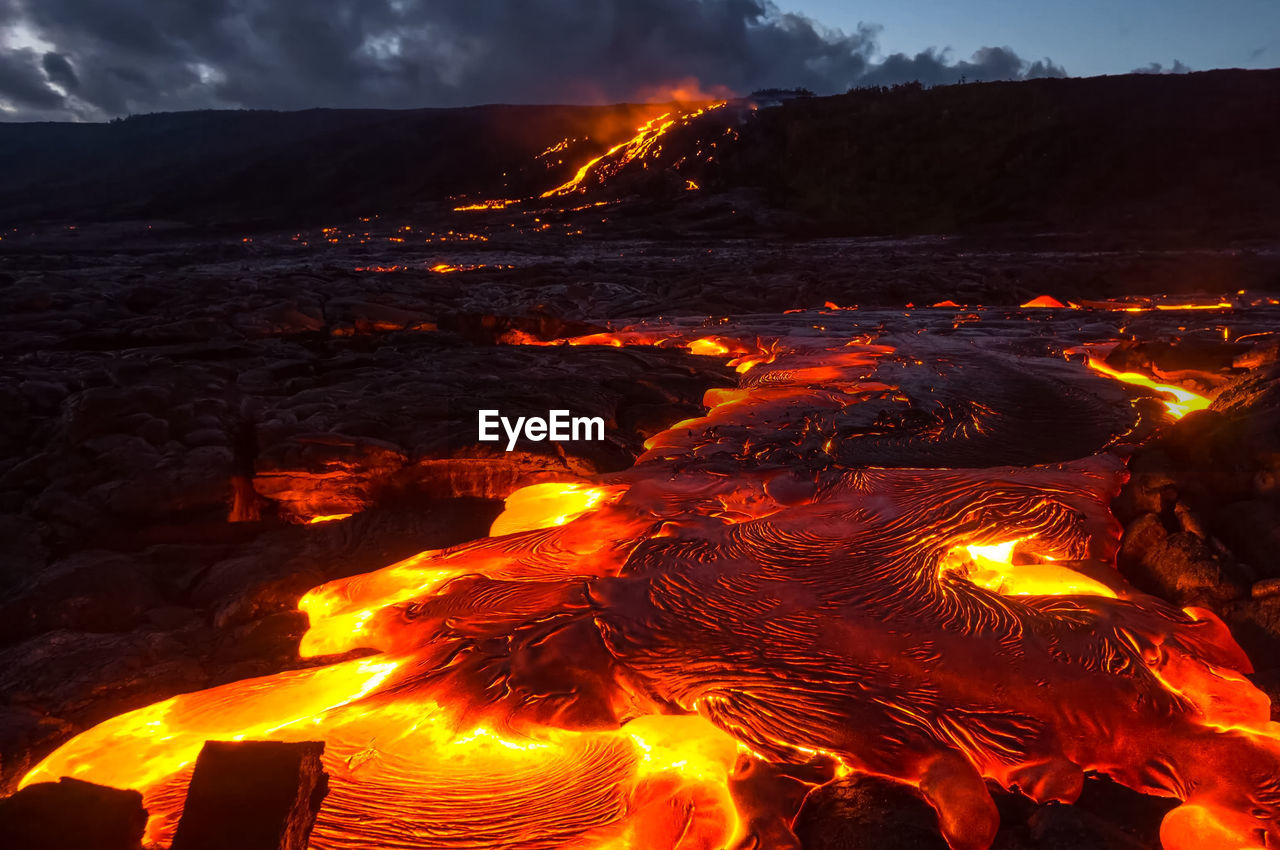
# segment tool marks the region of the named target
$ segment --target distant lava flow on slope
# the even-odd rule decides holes
[[[315,848],[679,848],[798,847],[789,826],[800,790],[852,771],[870,772],[915,786],[938,812],[941,833],[956,850],[986,849],[999,824],[988,781],[1043,801],[1074,801],[1088,772],[1101,773],[1139,791],[1183,800],[1163,821],[1166,850],[1276,846],[1280,838],[1280,728],[1269,720],[1269,700],[1243,677],[1250,663],[1217,617],[1198,608],[1179,609],[1128,586],[1113,568],[1120,530],[1108,507],[1125,474],[1123,450],[1169,419],[1158,389],[1132,387],[1064,356],[1064,346],[1098,344],[1099,323],[1016,310],[919,314],[834,309],[721,320],[647,323],[565,343],[680,347],[731,363],[739,386],[707,392],[705,414],[655,434],[632,469],[594,479],[536,484],[512,494],[488,537],[315,588],[300,601],[311,622],[301,653],[320,658],[363,648],[375,654],[187,694],[108,720],[64,745],[26,776],[25,783],[69,776],[143,791],[152,817],[148,836],[162,844],[174,828],[195,754],[208,739],[323,740],[332,787],[311,839]]]
[[[649,120],[639,127],[633,137],[617,144],[604,153],[581,166],[572,178],[561,185],[543,192],[541,197],[546,198],[561,196],[583,191],[593,183],[602,183],[632,163],[644,164],[645,159],[656,157],[661,153],[661,140],[673,127],[686,126],[707,112],[727,106],[725,101],[718,101],[707,105],[682,111],[673,109]]]
[[[687,190],[697,190],[700,184],[687,175],[700,173],[699,166],[710,161],[718,142],[712,139],[696,139],[682,146],[678,153],[664,152],[664,145],[674,130],[689,127],[709,113],[725,109],[730,101],[720,100],[701,103],[677,103],[648,119],[634,130],[634,134],[617,142],[601,153],[588,159],[576,168],[569,180],[540,192],[537,198],[522,199],[544,203],[586,193],[604,186],[630,170],[667,170]],[[565,138],[550,146],[535,158],[547,168],[562,164],[580,140]],[[523,203],[519,198],[469,200],[454,207],[454,212],[476,212],[501,210]],[[719,127],[719,134],[737,135],[733,127]],[[752,108],[748,102],[739,102],[740,110]]]

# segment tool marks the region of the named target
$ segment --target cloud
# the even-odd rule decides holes
[[[51,51],[45,53],[41,61],[43,71],[50,82],[58,85],[67,91],[74,91],[79,86],[79,81],[73,67],[65,56]]]
[[[927,50],[910,57],[901,53],[891,55],[867,70],[856,82],[860,85],[882,85],[915,80],[931,85],[956,83],[962,80],[974,82],[1025,78],[1066,77],[1065,69],[1048,59],[1030,63],[1023,60],[1011,47],[982,47],[969,60],[951,61],[948,51]]]
[[[37,110],[57,109],[63,105],[64,96],[50,86],[47,76],[41,67],[37,52],[29,47],[0,51],[0,98],[19,107]]]
[[[1137,74],[1183,74],[1192,72],[1193,69],[1179,60],[1175,59],[1172,67],[1166,68],[1159,62],[1151,62],[1146,66],[1133,69],[1130,73]]]
[[[928,83],[1064,75],[1052,61],[1025,62],[1011,47],[984,47],[967,60],[953,61],[946,50],[877,58],[878,27],[863,24],[851,33],[827,28],[805,16],[784,12],[764,0],[485,0],[205,0],[0,0],[0,26],[29,33],[34,46],[6,54],[0,70],[0,103],[9,105],[9,119],[33,115],[106,118],[128,113],[198,108],[419,107],[501,102],[610,102],[636,98],[639,91],[694,77],[706,89],[722,88],[741,93],[768,86],[801,87],[832,94],[854,86],[919,80]]]

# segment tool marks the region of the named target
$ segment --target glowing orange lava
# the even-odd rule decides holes
[[[1209,407],[1211,400],[1189,390],[1168,384],[1162,384],[1143,374],[1134,372],[1123,372],[1113,369],[1097,358],[1089,357],[1087,362],[1091,369],[1121,382],[1154,390],[1163,395],[1172,395],[1174,400],[1164,400],[1163,404],[1171,417],[1178,420],[1193,410],[1202,410]]]
[[[645,159],[658,151],[661,138],[674,127],[683,126],[709,111],[725,106],[726,101],[719,101],[685,112],[669,111],[648,120],[638,128],[634,136],[613,146],[604,153],[584,163],[570,180],[541,194],[544,199],[585,191],[589,179],[618,171],[627,164]]]
[[[490,199],[459,206],[453,208],[454,211],[471,211],[494,210],[502,209],[520,203],[515,199]]]
[[[1068,306],[1052,296],[1046,295],[1041,295],[1021,305],[1022,308],[1064,308]]]
[[[941,833],[955,850],[989,848],[999,823],[989,782],[1043,802],[1076,800],[1087,772],[1099,772],[1141,792],[1179,798],[1160,832],[1166,850],[1237,850],[1280,840],[1280,725],[1270,722],[1268,699],[1244,678],[1250,663],[1221,622],[1201,609],[1180,610],[1127,586],[1113,568],[1121,531],[1109,508],[1125,475],[1123,461],[1103,449],[1073,460],[985,466],[919,463],[948,442],[963,446],[995,430],[1011,410],[980,398],[914,403],[908,388],[934,388],[953,365],[947,342],[824,331],[800,317],[790,335],[762,336],[756,326],[706,328],[657,324],[570,340],[576,344],[680,346],[737,365],[739,385],[707,391],[704,412],[653,436],[633,468],[584,480],[540,482],[511,493],[489,536],[312,588],[298,604],[311,624],[299,652],[310,658],[362,650],[377,654],[190,693],[108,720],[66,743],[25,777],[24,784],[67,775],[144,792],[155,842],[172,834],[191,763],[205,739],[323,740],[331,787],[311,841],[318,850],[382,847],[659,850],[789,845],[791,811],[752,778],[819,766],[826,776],[865,771],[915,786],[938,812]],[[1021,359],[990,374],[1018,375],[1033,368]],[[1080,374],[1073,365],[1045,359],[1044,368]]]

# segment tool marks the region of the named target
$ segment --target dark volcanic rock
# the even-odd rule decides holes
[[[321,742],[291,743],[258,741],[238,742],[209,741],[205,744],[195,763],[184,810],[172,843],[172,850],[305,850],[319,808],[328,791],[328,777],[319,761],[325,745]]]
[[[65,721],[29,709],[12,706],[0,706],[0,796],[15,788],[19,780],[48,752],[73,731],[73,727]]]
[[[41,635],[0,651],[0,691],[13,705],[56,714],[73,722],[89,725],[181,692],[198,690],[209,682],[203,666],[189,655],[189,646],[172,635],[143,632],[124,634],[96,634],[59,630]]]
[[[1207,604],[1215,608],[1246,595],[1248,585],[1238,569],[1194,533],[1186,531],[1168,532],[1156,514],[1145,514],[1129,525],[1122,540],[1119,561],[1122,572],[1139,588],[1181,605],[1194,604]]]
[[[1268,499],[1254,499],[1227,504],[1213,514],[1216,518],[1215,529],[1217,534],[1239,559],[1248,564],[1261,576],[1280,579],[1280,501]]]
[[[0,646],[55,629],[91,632],[122,632],[130,630],[140,623],[146,611],[160,602],[159,594],[141,567],[134,559],[119,553],[88,550],[79,553],[44,570],[30,587],[13,601],[0,606]]]
[[[794,823],[794,830],[804,850],[863,850],[868,847],[877,850],[947,850],[948,846],[940,834],[936,812],[915,790],[906,785],[871,776],[850,776],[817,788],[807,797]]]
[[[1248,373],[1222,389],[1209,410],[1190,414],[1166,430],[1153,444],[1143,447],[1131,460],[1132,477],[1113,505],[1119,517],[1127,523],[1119,556],[1119,568],[1139,587],[1179,604],[1207,604],[1241,629],[1240,639],[1253,656],[1257,651],[1269,655],[1280,649],[1280,633],[1271,610],[1273,589],[1268,580],[1280,577],[1280,492],[1280,366],[1269,364]]]
[[[1280,655],[1280,594],[1236,602],[1222,613],[1236,640],[1260,669],[1267,667]]]
[[[1076,804],[1070,805],[1055,803],[1038,806],[1023,796],[997,793],[995,798],[1001,813],[1001,828],[991,850],[1160,850],[1159,827],[1163,817],[1176,801],[1143,796],[1105,778],[1089,777]]]
[[[135,791],[121,790],[64,777],[56,783],[37,783],[0,802],[0,846],[14,850],[139,850],[147,819],[141,794]]]

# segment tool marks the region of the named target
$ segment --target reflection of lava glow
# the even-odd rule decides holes
[[[1174,400],[1163,400],[1167,411],[1173,418],[1178,419],[1195,410],[1207,409],[1212,400],[1198,394],[1180,387],[1159,383],[1148,376],[1135,372],[1123,372],[1113,369],[1097,358],[1089,357],[1088,366],[1098,372],[1121,382],[1154,390],[1163,395],[1172,395]]]
[[[1250,664],[1220,621],[1200,609],[1180,610],[1129,588],[1112,568],[1120,531],[1108,508],[1124,476],[1123,462],[1104,451],[1066,461],[985,467],[899,462],[982,437],[1017,409],[961,400],[944,417],[922,403],[896,418],[859,413],[907,406],[912,388],[939,383],[926,359],[869,336],[804,333],[771,339],[719,325],[716,336],[678,326],[643,328],[574,340],[578,344],[681,346],[738,365],[739,385],[706,392],[706,413],[653,436],[634,468],[590,480],[538,483],[513,492],[489,536],[313,588],[299,603],[311,623],[300,652],[310,658],[362,650],[380,653],[186,694],[106,721],[64,745],[24,778],[27,783],[67,775],[144,792],[156,841],[172,834],[192,760],[205,739],[323,740],[332,789],[312,835],[314,848],[715,848],[783,845],[791,816],[771,784],[787,771],[814,781],[851,771],[871,772],[915,786],[936,809],[944,836],[956,850],[986,849],[999,823],[987,783],[1017,788],[1036,801],[1074,801],[1088,772],[1104,773],[1138,791],[1182,799],[1161,828],[1166,850],[1260,847],[1280,840],[1280,726],[1270,722],[1268,700],[1243,677]],[[1113,391],[1107,383],[1056,360],[1050,365]],[[1044,439],[1025,428],[1009,439]]]

